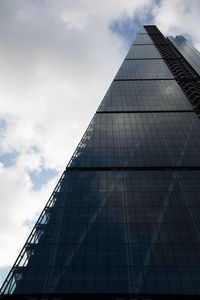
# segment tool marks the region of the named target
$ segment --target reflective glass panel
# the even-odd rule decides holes
[[[174,80],[164,80],[166,81],[158,80],[150,81],[114,81],[111,85],[102,102],[98,110],[101,111],[133,111],[164,110],[188,110],[193,108],[179,86]]]
[[[200,75],[200,52],[196,49],[182,36],[176,36],[176,38],[170,37],[168,37],[169,39],[172,43],[178,50],[183,56],[186,60],[194,69],[197,73],[198,74]]]
[[[70,167],[87,167],[102,166],[110,167],[115,166],[119,167],[134,166],[192,166],[200,165],[200,125],[199,120],[195,113],[183,113],[108,113],[96,115],[88,130],[84,136],[70,163]]]
[[[148,59],[150,60],[129,60],[124,61],[124,62],[120,68],[115,78],[116,79],[161,79],[174,78],[164,61],[160,59],[158,60],[152,60]]]
[[[148,34],[141,34],[137,36],[133,44],[135,45],[136,44],[153,44],[153,42]]]
[[[138,34],[147,34],[147,33],[146,29],[142,26]]]
[[[43,226],[44,233],[37,244],[27,245],[27,253],[29,253],[29,260],[26,268],[16,268],[15,273],[20,275],[15,292],[38,293],[131,293],[182,294],[187,293],[191,294],[199,290],[200,264],[200,230],[198,218],[200,211],[200,203],[194,200],[200,198],[200,171],[194,171],[91,171],[71,171],[66,173],[55,204],[49,212],[50,216],[48,223]],[[195,194],[191,192],[191,185],[195,191]],[[34,255],[30,255],[30,251],[34,252]]]
[[[126,59],[133,59],[154,58],[161,58],[161,56],[159,52],[154,45],[133,45],[130,49],[126,57]]]

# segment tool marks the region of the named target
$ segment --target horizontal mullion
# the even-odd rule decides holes
[[[200,170],[200,166],[179,166],[181,167],[173,166],[153,166],[149,167],[139,166],[136,167],[130,166],[128,167],[66,167],[66,171],[187,171]]]
[[[131,44],[134,46],[141,45],[154,45],[154,43],[144,43],[146,44],[142,43],[133,44],[135,43]],[[152,40],[152,42],[153,42],[153,41]]]
[[[153,81],[158,80],[156,81],[167,80],[174,80],[175,82],[175,78],[151,78],[147,79],[149,78],[142,79],[144,78],[140,78],[138,79],[115,79],[112,81]]]
[[[126,58],[123,60],[163,60],[163,58],[161,57],[159,58]]]
[[[192,113],[191,112],[195,113],[194,110],[140,110],[130,111],[126,110],[116,111],[112,110],[114,111],[99,111],[95,112],[98,114],[109,113],[180,113],[178,112],[183,113],[188,112]]]

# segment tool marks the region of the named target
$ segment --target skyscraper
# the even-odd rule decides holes
[[[61,299],[83,295],[104,297],[109,296],[113,299],[153,299],[157,297],[190,297],[200,296],[200,125],[199,114],[200,90],[199,53],[182,38],[165,38],[155,26],[144,26],[140,31],[97,111],[65,170],[1,289],[2,294],[27,299],[50,299],[54,297]]]

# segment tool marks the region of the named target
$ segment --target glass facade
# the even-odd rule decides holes
[[[130,49],[127,56],[126,55],[126,59],[137,59],[142,58],[140,59],[149,58],[161,58],[161,56],[159,52],[154,45],[146,45],[145,47],[142,45],[133,45]]]
[[[200,74],[200,52],[196,49],[189,43],[187,41],[183,36],[176,36],[175,38],[171,37],[168,37],[168,38],[173,45],[174,45],[187,61],[193,68],[197,73],[199,76]]]
[[[190,103],[151,39],[146,26],[142,28],[90,124],[49,200],[7,278],[1,290],[4,295],[31,295],[37,299],[38,295],[99,295],[118,295],[118,299],[124,295],[129,295],[135,299],[141,295],[146,299],[154,299],[154,297],[184,295],[191,296],[200,295],[200,122]]]
[[[75,152],[69,165],[71,167],[102,167],[149,166],[193,166],[200,165],[200,158],[199,154],[200,144],[200,123],[198,117],[191,112],[165,113],[166,112],[152,113],[101,113],[96,115],[83,138],[79,146]]]
[[[113,81],[101,104],[98,111],[165,111],[176,110],[174,111],[183,110],[190,110],[192,109],[190,104],[186,97],[178,85],[175,80],[145,80],[141,81]]]
[[[66,172],[54,206],[49,209],[50,218],[46,224],[37,224],[36,231],[42,232],[39,243],[29,243],[29,250],[35,252],[23,272],[24,279],[19,282],[15,291],[17,293],[117,293],[191,293],[200,292],[200,278],[196,277],[200,269],[200,227],[199,223],[200,207],[199,201],[200,197],[200,171],[123,171],[76,171]]]
[[[153,41],[152,40],[147,33],[145,34],[138,34],[138,35],[135,40],[133,44],[135,45],[138,44],[148,44],[146,45],[150,44],[149,45],[153,44]]]
[[[126,80],[133,79],[171,79],[174,77],[173,76],[165,63],[162,59],[157,60],[153,60],[150,59],[146,60],[125,60],[119,70],[115,78],[115,80],[119,80],[121,79]]]

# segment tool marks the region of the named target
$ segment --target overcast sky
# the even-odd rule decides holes
[[[139,0],[8,0],[0,0],[0,142],[0,282],[4,279],[10,267],[16,258],[41,210],[47,201],[59,177],[65,168],[71,156],[124,58],[140,27],[144,24],[156,24],[165,35],[183,34],[200,50],[200,32],[199,28],[200,6],[200,0]]]

